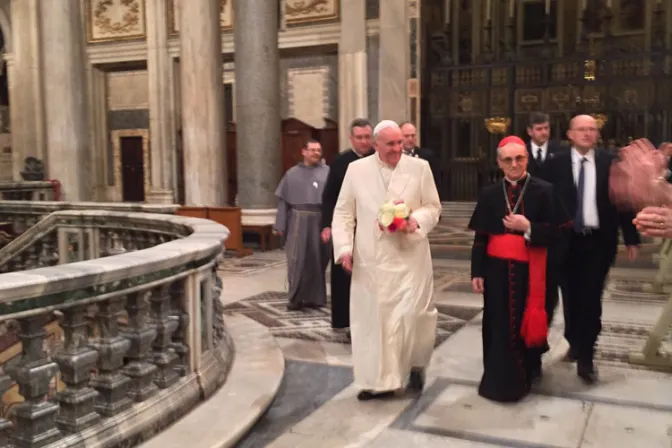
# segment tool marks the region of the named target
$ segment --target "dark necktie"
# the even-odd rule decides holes
[[[584,214],[584,206],[583,208],[584,201],[585,167],[585,163],[587,160],[584,156],[581,160],[581,163],[578,177],[577,188],[577,208],[574,221],[573,227],[575,231],[580,232],[585,229]]]
[[[538,165],[542,164],[543,160],[542,159],[542,150],[539,146],[537,149],[536,158],[536,162]]]

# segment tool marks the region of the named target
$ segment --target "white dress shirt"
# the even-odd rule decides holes
[[[596,195],[596,171],[595,154],[594,150],[590,150],[585,156],[581,155],[573,146],[571,151],[573,175],[575,184],[578,188],[578,182],[581,165],[581,159],[585,157],[587,159],[584,163],[584,181],[583,204],[583,209],[584,227],[596,229],[600,227]]]
[[[544,162],[547,156],[548,142],[548,141],[543,144],[544,145],[538,146],[534,143],[535,142],[531,140],[530,145],[532,156],[535,160],[536,161],[537,159],[538,149],[541,149],[541,161]]]

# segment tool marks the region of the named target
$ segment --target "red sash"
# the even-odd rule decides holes
[[[520,330],[520,334],[528,347],[537,347],[543,345],[546,341],[548,333],[548,323],[545,308],[546,286],[546,271],[547,251],[546,247],[534,247],[527,245],[523,236],[510,234],[490,235],[487,247],[487,253],[490,257],[529,263],[529,284],[527,301]]]

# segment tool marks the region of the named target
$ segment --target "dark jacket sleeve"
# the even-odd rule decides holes
[[[485,265],[487,258],[487,246],[489,237],[487,233],[477,232],[476,231],[472,248],[471,259],[471,278],[476,278],[478,277],[483,278],[485,275]]]
[[[619,222],[623,235],[624,241],[626,246],[637,246],[641,244],[641,239],[639,234],[633,222],[635,216],[635,212],[620,212],[619,215]]]
[[[555,239],[558,230],[554,213],[554,204],[552,188],[550,186],[542,189],[539,198],[539,215],[535,218],[535,222],[530,223],[531,228],[529,245],[533,246],[550,246]]]
[[[437,190],[441,200],[441,176],[440,163],[439,159],[436,155],[433,150],[426,148],[422,148],[422,157],[429,163]]]
[[[336,157],[333,161],[329,171],[323,192],[321,210],[321,229],[331,227],[335,207],[342,184],[345,173],[344,172],[344,161],[342,157]]]

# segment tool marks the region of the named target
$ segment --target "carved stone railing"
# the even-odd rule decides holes
[[[43,201],[0,201],[0,222],[8,222],[12,224],[14,235],[18,236],[52,213],[65,210],[105,210],[119,212],[134,212],[168,214],[173,214],[181,207],[176,204],[161,205],[157,204],[104,203],[94,202],[65,202]]]
[[[4,403],[4,409],[12,409],[5,418],[0,413],[0,448],[85,447],[133,446],[149,438],[213,393],[225,380],[233,358],[233,348],[224,326],[219,295],[221,284],[214,271],[229,230],[209,220],[157,214],[67,210],[55,213],[38,224],[41,236],[23,242],[29,246],[41,244],[26,260],[39,260],[44,252],[53,254],[47,260],[58,265],[0,274],[0,336],[14,338],[22,344],[20,355],[4,363],[0,372],[0,397],[13,386],[23,398],[15,403]],[[45,325],[55,322],[62,331],[62,338],[47,344]],[[50,243],[41,243],[42,237],[48,237]]]
[[[60,184],[56,181],[23,181],[21,182],[0,182],[0,199],[4,201],[50,201],[57,200],[60,193]]]

